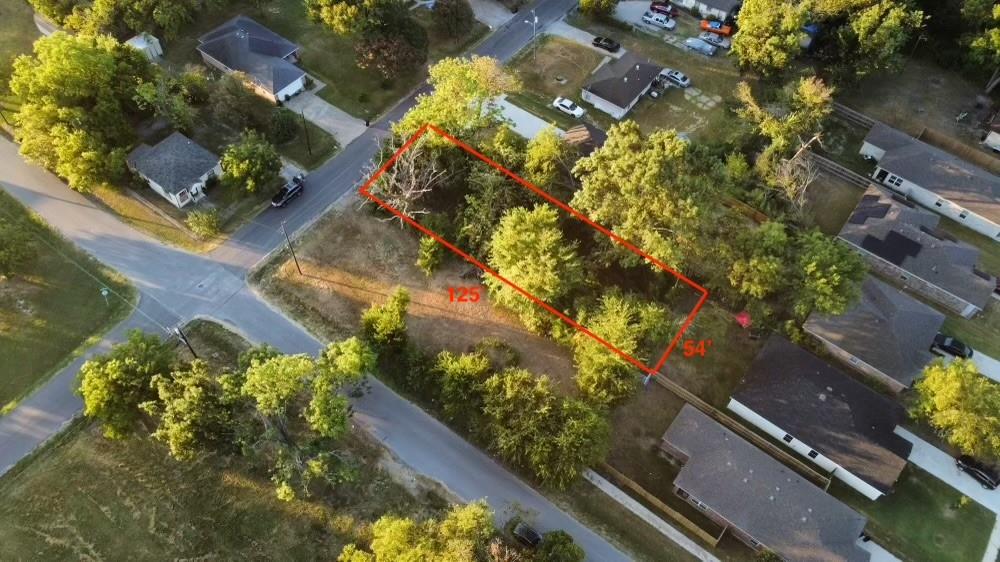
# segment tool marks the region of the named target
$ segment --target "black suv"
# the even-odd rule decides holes
[[[612,39],[605,37],[595,37],[592,43],[594,47],[596,47],[607,51],[611,53],[617,52],[620,48],[620,44]]]
[[[271,200],[272,207],[283,207],[294,198],[301,194],[304,190],[304,174],[298,174],[286,183]]]
[[[985,489],[992,490],[996,489],[1000,483],[1000,477],[995,468],[985,464],[970,456],[966,455],[961,455],[956,460],[956,466],[962,471],[966,473],[979,482]]]
[[[943,353],[951,355],[959,358],[968,359],[973,356],[973,351],[970,347],[959,340],[949,336],[939,333],[935,337],[932,345],[930,351],[939,355]]]
[[[526,547],[533,549],[538,547],[542,540],[542,536],[535,530],[523,522],[518,522],[513,528],[511,532],[516,539]]]

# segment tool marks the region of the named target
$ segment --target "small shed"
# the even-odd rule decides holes
[[[154,36],[145,32],[143,32],[125,41],[125,43],[140,51],[150,60],[154,60],[163,55],[163,49],[158,39]]]

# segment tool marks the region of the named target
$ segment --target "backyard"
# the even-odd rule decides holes
[[[806,189],[802,214],[804,224],[818,227],[826,235],[837,236],[863,195],[863,190],[839,178],[822,172]]]
[[[37,256],[21,271],[8,278],[0,277],[0,358],[0,416],[67,362],[74,354],[96,342],[102,333],[124,318],[130,312],[135,292],[120,276],[100,264],[65,240],[5,192],[0,189],[0,220],[30,221]],[[100,294],[103,286],[111,291],[106,299]]]
[[[994,514],[929,474],[912,465],[908,465],[891,493],[875,501],[870,501],[836,480],[831,484],[830,493],[869,518],[867,529],[879,544],[906,560],[933,560],[939,562],[965,562],[982,559],[995,519]]]
[[[971,319],[962,318],[953,314],[947,315],[942,331],[947,334],[955,337],[982,353],[995,359],[1000,359],[1000,306],[1000,301],[991,298],[982,313]]]
[[[0,542],[11,559],[128,559],[132,560],[207,559],[307,560],[335,557],[347,542],[368,542],[370,524],[385,512],[404,516],[432,514],[429,510],[445,506],[445,501],[427,496],[418,501],[380,469],[373,469],[382,452],[359,434],[348,435],[345,446],[364,460],[369,469],[358,471],[359,481],[338,487],[334,501],[296,499],[287,503],[276,498],[273,484],[266,476],[249,472],[240,458],[208,455],[187,464],[174,461],[163,446],[142,435],[115,442],[104,438],[95,425],[80,421],[0,481]],[[185,331],[197,351],[218,367],[230,367],[247,343],[215,324],[200,321]]]

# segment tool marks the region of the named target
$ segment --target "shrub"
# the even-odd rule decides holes
[[[299,117],[292,111],[286,108],[277,108],[272,112],[269,128],[269,136],[271,141],[276,144],[282,144],[290,141],[298,135],[299,131]]]
[[[418,257],[416,264],[427,276],[432,276],[440,265],[444,254],[443,247],[435,240],[428,236],[423,236],[420,241],[420,245]]]
[[[219,234],[221,227],[221,221],[219,213],[217,209],[212,208],[204,210],[196,210],[189,212],[186,219],[186,223],[188,227],[195,235],[204,240],[212,238]]]
[[[475,24],[475,15],[467,0],[437,0],[432,14],[434,27],[438,32],[453,38],[461,37],[469,32]]]
[[[399,287],[384,305],[374,305],[363,314],[361,320],[363,337],[381,349],[402,349],[407,340],[406,327],[406,315],[410,297],[408,292],[404,287]]]

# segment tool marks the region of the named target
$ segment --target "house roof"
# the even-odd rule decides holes
[[[188,189],[219,164],[219,157],[178,132],[174,132],[164,140],[153,146],[142,144],[132,151],[126,159],[129,167],[157,184],[170,194],[175,194]]]
[[[196,49],[233,70],[246,73],[256,84],[274,94],[306,74],[299,68],[283,58],[295,52],[299,47],[251,19],[244,16],[238,16],[198,39],[201,43]]]
[[[835,316],[813,313],[804,324],[805,330],[844,350],[906,386],[911,385],[921,374],[924,367],[934,358],[929,349],[945,318],[943,314],[894,288],[869,276],[862,284],[860,300],[844,314]]]
[[[623,108],[627,107],[644,92],[657,76],[663,67],[639,58],[629,51],[620,58],[612,61],[600,67],[595,73],[591,81],[585,85],[584,89],[618,107]]]
[[[732,398],[882,492],[889,492],[905,466],[913,444],[893,432],[904,415],[902,406],[884,397],[802,348],[779,336],[772,336],[755,359]]]
[[[940,216],[894,198],[890,193],[874,185],[869,187],[839,234],[842,239],[877,256],[926,281],[982,309],[989,302],[996,280],[991,276],[976,270],[981,250],[937,230]]]
[[[708,7],[713,8],[729,13],[733,12],[742,4],[742,0],[698,0],[698,2]]]
[[[1000,224],[1000,179],[989,172],[943,150],[907,135],[878,121],[863,141],[886,151],[878,163],[879,167],[936,194],[942,198]]]
[[[588,123],[582,123],[567,130],[563,135],[563,139],[569,144],[580,148],[583,155],[588,155],[595,150],[603,146],[607,139],[607,133],[601,129]]]
[[[869,561],[869,554],[856,544],[866,524],[865,518],[689,404],[685,405],[663,436],[663,443],[688,457],[673,483],[786,560],[797,562],[848,562]]]

